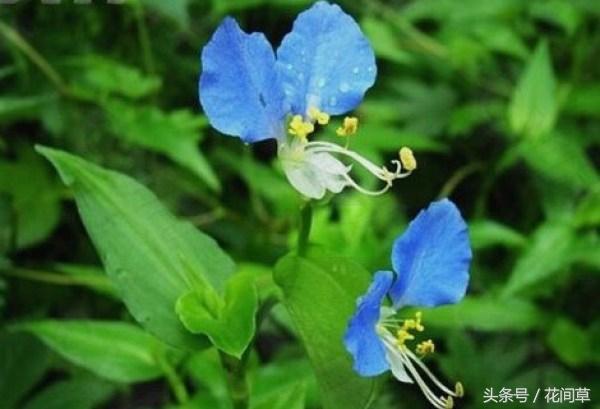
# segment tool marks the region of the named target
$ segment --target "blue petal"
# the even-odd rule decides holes
[[[262,33],[245,34],[233,18],[226,18],[217,29],[212,38],[202,51],[202,72],[199,84],[200,102],[212,126],[224,134],[240,137],[244,142],[254,142],[270,138],[276,138],[283,135],[283,120],[285,115],[283,90],[277,76],[273,49]]]
[[[389,293],[396,309],[404,305],[423,306],[434,306],[455,303],[464,297],[469,279],[469,266],[472,256],[466,224],[456,206],[448,198],[433,203],[413,220],[404,234],[395,241],[392,252],[392,264],[398,276]]]
[[[352,17],[342,11],[339,6],[320,1],[316,3],[308,10],[300,14],[294,22],[293,29],[284,39],[277,52],[277,67],[280,73],[287,98],[294,114],[306,115],[308,109],[312,106],[330,114],[342,114],[355,108],[362,100],[365,92],[373,85],[376,75],[375,57],[372,47]]]
[[[344,339],[344,343],[347,350],[354,358],[354,370],[363,377],[376,376],[390,369],[386,356],[384,346],[376,331],[376,326],[379,320],[382,302],[393,281],[393,271],[379,271],[374,276],[373,282],[365,295],[358,299],[356,312],[350,321]]]

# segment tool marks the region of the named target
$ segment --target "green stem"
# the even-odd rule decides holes
[[[0,22],[0,33],[8,42],[12,44],[24,54],[28,57],[30,61],[40,69],[40,70],[62,94],[69,94],[68,88],[64,80],[43,56],[36,50],[15,30],[3,22]]]
[[[312,221],[312,204],[308,201],[301,210],[298,243],[298,255],[303,256],[306,254],[311,227]]]
[[[172,392],[179,404],[184,404],[189,401],[189,395],[182,379],[178,374],[174,367],[168,362],[166,357],[158,357],[158,362],[163,371]]]
[[[143,60],[145,69],[148,74],[155,74],[154,60],[148,31],[145,19],[143,5],[138,1],[134,1],[133,4],[137,27],[138,40],[142,50]]]
[[[222,365],[226,372],[227,383],[231,400],[232,401],[233,409],[247,409],[249,400],[249,390],[246,378],[246,366],[247,358],[249,354],[249,348],[240,359],[228,355],[221,351],[219,353]]]

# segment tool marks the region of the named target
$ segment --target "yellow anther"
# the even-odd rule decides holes
[[[402,165],[404,169],[410,172],[417,168],[417,162],[412,150],[407,147],[402,147],[399,151],[399,157]]]
[[[464,388],[461,382],[457,382],[455,385],[455,392],[456,396],[460,398],[464,396]]]
[[[416,346],[416,350],[417,354],[423,356],[434,353],[435,351],[435,345],[431,339],[429,339],[429,340],[421,342]]]
[[[345,117],[343,123],[343,125],[337,129],[336,133],[340,136],[348,136],[352,135],[356,133],[358,129],[358,118],[354,117]]]
[[[326,113],[319,110],[319,109],[314,107],[310,107],[308,111],[309,115],[310,118],[315,121],[320,125],[324,125],[328,124],[330,119],[330,115]]]
[[[454,401],[451,395],[447,397],[442,399],[442,400],[444,403],[444,408],[447,409],[452,409],[454,406]]]
[[[414,336],[404,329],[399,329],[397,332],[397,339],[396,341],[398,346],[403,346],[406,341],[413,340]]]
[[[305,122],[301,115],[295,115],[290,122],[288,132],[293,135],[297,136],[297,137],[302,139],[306,139],[307,135],[314,131],[314,125],[310,122]]]

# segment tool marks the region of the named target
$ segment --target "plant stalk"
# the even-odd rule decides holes
[[[307,202],[303,207],[300,214],[299,236],[298,239],[298,255],[303,256],[306,254],[312,222],[312,214],[313,216],[312,206],[311,202]]]
[[[226,372],[227,383],[232,404],[233,409],[248,409],[249,397],[249,390],[246,375],[246,363],[249,354],[248,349],[244,354],[240,360],[219,350],[219,354],[222,365]]]

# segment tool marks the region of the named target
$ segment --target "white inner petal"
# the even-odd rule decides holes
[[[382,334],[385,347],[386,354],[386,358],[390,366],[392,373],[395,378],[401,382],[406,383],[413,383],[413,381],[407,372],[405,367],[401,356],[400,351],[396,345],[394,337],[386,330]]]

